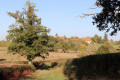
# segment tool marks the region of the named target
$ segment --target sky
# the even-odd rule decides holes
[[[76,36],[81,38],[84,37],[92,37],[96,34],[103,37],[105,32],[103,31],[99,31],[96,27],[96,25],[93,25],[92,22],[93,21],[92,16],[86,17],[82,19],[79,17],[77,16],[84,14],[82,13],[87,13],[87,14],[91,13],[100,12],[100,9],[94,9],[96,10],[90,9],[89,9],[95,2],[97,0],[29,0],[32,2],[36,4],[36,9],[40,10],[37,12],[36,13],[38,17],[42,19],[42,25],[46,26],[47,28],[51,29],[50,33],[48,34],[55,36],[56,32],[59,36],[64,36],[69,37]],[[7,31],[9,30],[9,26],[12,24],[14,24],[15,20],[7,14],[7,12],[11,12],[15,13],[16,10],[22,11],[23,6],[24,7],[27,0],[0,0],[0,40],[5,40],[6,35],[8,35]],[[108,32],[108,38],[117,41],[115,40],[120,40],[120,32],[116,34],[118,35],[110,36]]]

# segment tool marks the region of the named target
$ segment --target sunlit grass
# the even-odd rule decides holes
[[[62,68],[53,68],[55,69],[45,70],[38,70],[34,73],[31,75],[24,77],[26,78],[19,79],[22,80],[68,80],[63,74]]]

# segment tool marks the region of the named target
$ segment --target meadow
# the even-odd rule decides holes
[[[15,55],[8,53],[7,52],[7,47],[0,47],[0,58],[1,60],[0,61],[27,61],[26,57],[25,56],[21,56],[18,54],[13,54]],[[59,60],[64,59],[77,58],[78,53],[77,55],[77,53],[73,51],[69,51],[69,53],[63,53],[59,51],[60,52],[49,52],[49,56],[47,56],[45,60]],[[34,61],[38,61],[41,60],[39,61],[44,60],[42,58],[38,57],[33,60]]]
[[[76,58],[78,57],[78,53],[76,53],[73,51],[69,51],[69,53],[63,53],[59,51],[57,52],[50,52],[46,59],[44,60],[43,59],[38,57],[33,60],[33,62],[36,61],[44,61],[45,63],[46,65],[50,65],[52,61],[53,62],[60,62],[60,65],[59,65],[54,68],[45,69],[41,70],[42,69],[38,69],[33,73],[31,74],[33,75],[28,75],[21,78],[19,79],[22,80],[57,80],[55,79],[60,80],[69,80],[64,76],[63,71],[63,65],[67,59],[71,59]],[[18,54],[12,55],[14,54],[7,53],[7,47],[0,47],[0,67],[10,67],[14,65],[20,65],[26,63],[27,63],[27,61],[26,57],[22,56],[21,56]]]
[[[64,66],[65,62],[69,59],[72,60],[86,56],[93,55],[97,54],[95,53],[97,49],[102,45],[104,44],[89,44],[88,46],[81,48],[84,50],[78,51],[68,50],[67,53],[62,52],[60,49],[56,52],[49,52],[49,56],[46,57],[46,59],[43,59],[39,57],[37,57],[31,62],[35,63],[38,62],[39,64],[38,69],[34,70],[36,71],[32,73],[33,74],[23,76],[18,79],[21,80],[57,80],[55,79],[60,80],[70,80],[68,79],[69,77],[64,74]],[[28,64],[28,59],[27,61],[26,56],[22,56],[21,54],[12,54],[8,53],[7,48],[8,47],[0,47],[0,67],[11,67],[15,65],[21,65]],[[119,46],[117,45],[111,44],[114,48],[114,49],[111,48],[109,49],[113,51],[115,49],[115,53],[117,48],[118,50]],[[52,63],[54,63],[54,62],[58,64],[53,67],[51,67]],[[88,61],[84,63],[89,63],[89,61]],[[103,60],[102,58],[100,61]],[[112,46],[107,46],[110,47]],[[82,64],[84,64],[83,62]],[[67,70],[69,70],[68,68]]]

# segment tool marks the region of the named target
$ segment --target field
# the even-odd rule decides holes
[[[51,68],[47,70],[41,70],[39,69],[37,70],[31,75],[26,76],[22,78],[19,79],[21,80],[57,80],[55,79],[60,80],[67,80],[67,79],[63,74],[62,67],[64,66],[60,66],[60,67]],[[15,64],[20,65],[21,62],[25,62],[27,61],[26,58],[27,57],[21,56],[19,54],[11,55],[13,54],[8,54],[7,51],[7,47],[0,47],[0,67],[9,67]],[[51,52],[50,52],[48,57],[44,60],[38,57],[37,58],[36,57],[34,61],[45,61],[49,63],[48,61],[55,61],[53,62],[60,61],[64,61],[68,59],[77,58],[78,56],[78,54],[72,51],[69,51],[69,53],[65,53],[57,52],[59,53]]]
[[[55,79],[60,80],[68,80],[63,74],[62,67],[58,67],[60,68],[55,68],[48,70],[38,70],[34,73],[32,75],[28,75],[20,79],[21,80],[57,80]]]
[[[7,47],[0,47],[0,61],[27,61],[26,57],[25,56],[21,56],[18,54],[12,55],[14,54],[7,53]],[[46,56],[48,57],[44,60],[59,60],[63,59],[76,58],[78,54],[74,52],[70,51],[69,53],[65,53],[57,52],[59,53],[54,52],[50,52],[49,55],[50,56]],[[38,57],[33,60],[35,61],[40,61],[44,59]]]

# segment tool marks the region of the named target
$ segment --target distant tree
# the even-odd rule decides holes
[[[99,44],[103,43],[102,37],[100,35],[98,38],[98,42]]]
[[[58,38],[59,37],[57,33],[56,33],[55,37]]]
[[[104,43],[108,42],[108,36],[105,32],[104,36],[104,40],[103,38]]]
[[[102,37],[97,35],[98,34],[94,35],[95,36],[91,38],[92,42],[94,43],[98,43],[99,44],[103,43]]]
[[[95,36],[91,38],[92,40],[92,42],[100,44],[101,42],[102,44],[102,37],[97,35],[98,34],[94,35]]]
[[[96,53],[99,54],[101,54],[110,53],[110,49],[108,45],[102,45],[97,49]]]
[[[20,53],[25,56],[26,56],[30,63],[31,63],[32,60],[36,57],[40,57],[45,58],[45,55],[48,55],[48,50],[47,46],[49,39],[48,35],[47,34],[50,30],[46,28],[47,27],[41,25],[41,18],[37,18],[39,17],[35,14],[35,11],[38,11],[35,9],[35,5],[29,1],[26,2],[26,5],[25,9],[24,7],[22,12],[18,11],[16,11],[16,13],[7,12],[9,13],[7,14],[15,19],[15,24],[13,24],[9,26],[10,30],[8,30],[9,36],[8,34],[7,39],[11,41],[11,45],[8,47],[9,53]]]
[[[79,49],[82,43],[78,41],[68,40],[69,48],[71,50],[73,50],[77,52]]]
[[[92,41],[96,43],[98,42],[98,35],[97,34],[93,36],[95,37],[92,37]]]
[[[62,52],[66,53],[68,50],[70,46],[68,42],[62,41],[61,42],[61,46]]]
[[[99,54],[112,53],[116,52],[115,48],[113,47],[114,46],[108,43],[106,43],[102,45],[97,49],[96,53]]]

